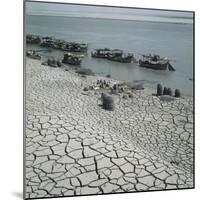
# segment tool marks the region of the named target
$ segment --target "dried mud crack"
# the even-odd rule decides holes
[[[89,194],[117,193],[122,192],[189,188],[193,188],[193,97],[188,97],[182,98],[169,102],[160,101],[157,97],[151,95],[147,88],[143,91],[137,91],[133,93],[133,98],[124,99],[118,95],[116,98],[116,107],[114,111],[107,111],[98,106],[99,100],[99,95],[92,92],[83,93],[83,87],[88,85],[92,82],[96,81],[99,77],[91,77],[83,78],[71,71],[65,71],[61,69],[40,65],[39,61],[27,59],[26,64],[26,174],[26,198],[31,198],[65,196],[69,196]]]

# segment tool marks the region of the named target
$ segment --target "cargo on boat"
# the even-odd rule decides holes
[[[110,53],[111,53],[111,49],[107,48],[101,48],[99,49],[94,50],[96,51],[91,52],[91,56],[95,58],[103,58],[107,59],[108,58]]]
[[[49,36],[39,37],[41,36],[33,35],[30,34],[26,36],[26,43],[33,44],[37,44],[43,47],[49,48],[56,49],[63,51],[72,52],[87,52],[88,48],[88,44],[84,43],[70,42],[66,42],[66,41],[61,39],[57,39],[53,37]]]
[[[84,43],[83,43],[67,42],[65,43],[63,43],[61,49],[61,50],[65,51],[74,52],[87,52],[88,46],[88,44]]]
[[[136,61],[133,54],[131,53],[124,53],[123,50],[117,49],[113,49],[106,48],[102,49],[97,49],[91,53],[91,56],[95,58],[102,58],[107,59],[113,61],[124,63],[130,63],[134,61]]]
[[[142,67],[148,68],[156,70],[167,70],[168,67],[169,71],[175,71],[175,70],[172,66],[169,61],[170,60],[166,58],[162,58],[158,55],[156,54],[150,55],[152,54],[145,54],[147,55],[142,55],[143,58],[139,60],[139,66]]]
[[[40,46],[45,47],[52,47],[53,49],[54,45],[55,39],[51,37],[43,37],[41,41]]]
[[[63,57],[62,63],[74,65],[80,65],[82,61],[83,56],[75,55],[74,55],[70,53],[66,53],[65,55],[64,53],[64,59]]]
[[[64,40],[56,39],[57,40],[53,41],[53,45],[52,48],[60,50],[62,50],[63,46],[64,48],[65,42]]]
[[[41,59],[41,55],[39,54],[34,50],[27,50],[26,52],[26,56],[30,58],[40,60]]]
[[[108,60],[119,62],[124,63],[130,63],[135,60],[134,57],[135,56],[131,53],[129,53],[125,54],[122,50],[113,50],[109,56],[108,55]]]

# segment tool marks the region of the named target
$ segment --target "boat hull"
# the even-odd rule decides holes
[[[43,42],[39,45],[42,47],[53,48],[54,47],[53,43],[49,43]]]
[[[29,50],[26,52],[26,56],[33,59],[40,60],[41,59],[41,55],[40,54],[36,54],[34,51]]]
[[[62,63],[66,64],[75,65],[81,65],[81,61],[79,59],[79,61],[65,60],[63,58]]]
[[[41,56],[28,55],[27,56],[27,57],[38,60],[41,60]]]
[[[95,58],[99,58],[106,59],[108,58],[108,55],[106,54],[101,54],[93,53],[92,51],[91,56],[91,57]]]
[[[91,55],[93,58],[97,58],[108,59],[108,60],[122,63],[131,63],[133,60],[133,56],[121,57],[123,56],[112,56],[112,53],[98,54],[94,52],[92,52]]]
[[[82,49],[78,49],[64,48],[59,48],[60,50],[68,52],[76,52],[74,53],[78,52],[76,53],[82,53],[87,52],[87,48]]]
[[[133,59],[133,57],[128,57],[124,58],[120,57],[108,57],[108,61],[109,60],[122,63],[131,63]]]
[[[166,70],[168,66],[168,63],[152,63],[145,61],[139,60],[139,66],[141,67],[157,70]]]
[[[81,65],[82,59],[78,57],[68,56],[66,55],[68,54],[66,54],[63,59],[62,62],[63,63],[73,65]]]

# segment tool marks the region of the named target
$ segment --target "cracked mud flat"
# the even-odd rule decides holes
[[[107,111],[98,106],[100,94],[96,94],[92,91],[87,92],[83,92],[83,87],[97,81],[98,77],[92,77],[82,78],[73,72],[41,65],[39,61],[27,59],[26,64],[26,164],[26,198],[31,198],[65,196],[69,196],[91,194],[99,194],[156,190],[187,188],[193,188],[193,97],[177,99],[168,103],[159,100],[156,96],[152,96],[150,90],[139,91],[133,92],[133,98],[124,99],[118,96],[115,97],[116,106],[114,111]]]

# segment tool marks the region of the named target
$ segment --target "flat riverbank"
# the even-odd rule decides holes
[[[26,187],[26,197],[29,198],[79,195],[154,190],[193,188],[193,97],[184,97],[175,99],[171,101],[163,101],[151,94],[156,92],[147,88],[143,90],[136,90],[132,92],[132,98],[124,98],[122,94],[113,96],[115,103],[115,111],[105,111],[100,105],[101,91],[95,90],[83,91],[84,88],[96,83],[100,78],[113,83],[119,82],[108,78],[93,76],[81,76],[71,70],[66,71],[62,68],[55,68],[41,65],[41,61],[26,59]]]

